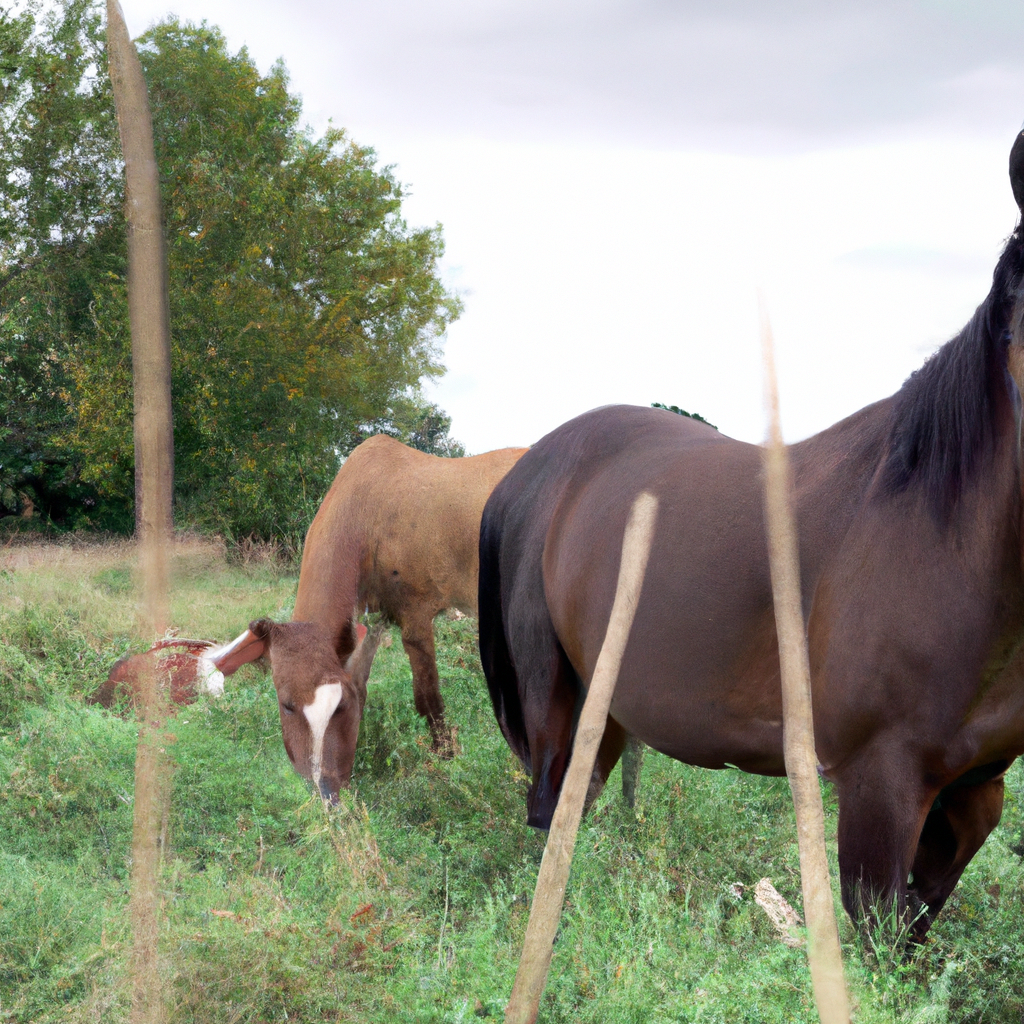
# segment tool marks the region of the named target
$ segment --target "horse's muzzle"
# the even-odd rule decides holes
[[[337,805],[339,801],[339,794],[332,791],[326,780],[321,777],[317,787],[322,798],[325,802],[333,806]]]

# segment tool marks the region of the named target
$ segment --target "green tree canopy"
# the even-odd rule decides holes
[[[651,407],[673,412],[679,415],[696,420],[709,426],[718,431],[718,427],[711,423],[701,415],[695,412],[689,412],[675,405],[668,405],[657,402],[652,402]]]
[[[18,11],[0,10],[0,179],[5,183],[0,192],[0,515],[35,502],[60,519],[75,505],[96,504],[96,490],[82,482],[79,461],[57,441],[74,420],[67,402],[69,381],[67,358],[77,336],[89,331],[92,284],[109,268],[123,267],[124,257],[111,259],[111,234],[102,230],[119,208],[121,192],[116,125],[108,88],[98,61],[102,54],[99,16],[80,0],[40,16],[40,4],[33,1]]]
[[[341,456],[369,433],[383,428],[415,444],[438,443],[415,432],[434,415],[444,449],[450,420],[419,397],[419,382],[440,373],[438,341],[461,307],[437,275],[443,244],[440,227],[410,230],[401,215],[402,187],[372,153],[332,126],[319,138],[302,126],[299,100],[290,94],[283,63],[262,76],[245,50],[231,54],[217,29],[168,20],[137,41],[149,89],[167,225],[172,327],[176,481],[179,516],[242,534],[300,534],[335,473]],[[64,0],[56,14],[40,21],[34,8],[3,24],[3,59],[14,69],[4,95],[5,170],[19,185],[0,210],[0,352],[22,354],[0,368],[6,388],[10,367],[23,360],[25,386],[47,387],[52,408],[38,440],[58,489],[91,488],[100,507],[130,512],[134,490],[122,179],[99,21],[89,0]],[[27,447],[14,433],[22,402],[0,398],[0,444]],[[16,469],[12,459],[0,471],[11,490]],[[44,146],[40,110],[53,123]],[[46,106],[54,93],[67,100],[60,111]]]

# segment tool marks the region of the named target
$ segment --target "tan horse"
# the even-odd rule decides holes
[[[435,751],[451,754],[454,736],[446,723],[435,657],[433,620],[442,610],[455,609],[476,616],[479,527],[483,506],[495,486],[526,450],[514,447],[462,459],[438,458],[410,448],[389,437],[378,434],[359,445],[343,465],[307,532],[292,623],[256,620],[238,640],[207,655],[226,676],[245,663],[269,653],[287,754],[300,774],[315,781],[325,798],[333,797],[349,782],[370,669],[382,628],[378,626],[358,645],[353,623],[364,611],[377,612],[400,627],[403,645],[411,663],[415,706],[430,728]]]

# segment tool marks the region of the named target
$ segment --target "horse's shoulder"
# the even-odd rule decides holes
[[[429,462],[436,458],[409,446],[386,434],[377,434],[366,439],[355,448],[347,458],[342,468],[361,469],[392,465],[398,466],[411,462]]]

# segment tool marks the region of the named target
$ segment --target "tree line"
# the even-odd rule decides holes
[[[244,48],[232,54],[218,28],[168,19],[136,40],[150,95],[168,241],[175,435],[175,512],[178,522],[214,528],[233,536],[301,536],[345,454],[371,433],[385,432],[436,454],[464,454],[449,435],[450,419],[421,395],[421,381],[441,375],[439,341],[462,307],[440,278],[441,227],[410,228],[402,218],[402,186],[373,153],[333,125],[319,136],[304,126],[282,62],[262,75]],[[127,306],[123,168],[105,55],[102,10],[95,0],[28,0],[0,14],[0,292],[0,517],[33,515],[68,528],[131,529],[134,497],[130,339]]]

